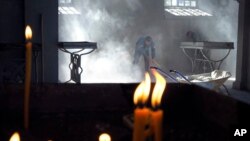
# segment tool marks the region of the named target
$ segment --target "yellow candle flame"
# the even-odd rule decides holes
[[[152,70],[154,77],[155,75],[156,81],[156,83],[154,87],[152,96],[151,103],[152,107],[154,107],[154,108],[159,105],[160,105],[162,97],[163,94],[166,86],[166,81],[164,77],[155,70],[154,69]]]
[[[106,133],[102,133],[99,137],[99,141],[111,141],[111,139],[110,135]]]
[[[138,104],[139,101],[143,103],[141,104],[145,104],[147,102],[149,95],[150,91],[150,87],[151,83],[150,76],[148,72],[146,72],[145,75],[145,80],[140,83],[137,87],[134,94],[134,104]]]
[[[9,141],[20,141],[20,136],[18,132],[15,132],[11,137]]]
[[[25,36],[26,40],[31,40],[32,38],[32,31],[30,26],[28,25],[27,24],[25,31]]]

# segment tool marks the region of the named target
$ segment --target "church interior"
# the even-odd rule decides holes
[[[250,16],[250,1],[244,0],[127,0],[120,1],[109,0],[0,0],[0,122],[0,141],[126,141],[231,141],[243,139],[250,140],[250,48],[250,19],[246,17]]]

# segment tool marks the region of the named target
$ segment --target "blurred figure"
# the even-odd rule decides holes
[[[153,63],[153,59],[155,58],[155,49],[153,39],[149,36],[144,36],[146,37],[141,37],[137,40],[135,49],[134,56],[133,64],[138,64],[140,60],[140,57],[143,56],[144,60],[145,67],[145,71],[150,71],[150,67]]]
[[[197,36],[195,32],[191,31],[187,31],[186,34],[186,41],[195,42],[197,41]]]

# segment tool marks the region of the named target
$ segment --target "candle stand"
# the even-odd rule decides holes
[[[234,45],[233,42],[214,42],[204,41],[200,41],[198,42],[182,42],[180,43],[180,47],[183,51],[183,52],[191,62],[192,71],[193,73],[200,68],[202,68],[202,71],[203,73],[212,71],[216,69],[219,70],[222,63],[228,56],[229,55],[231,50],[234,49]],[[207,55],[210,54],[211,54],[211,50],[226,50],[226,52],[224,56],[221,56],[221,58],[217,60],[212,59],[212,55]],[[209,69],[206,68],[206,64],[210,65],[209,66]],[[188,51],[193,51],[193,53],[189,52],[188,54]]]
[[[64,83],[70,82],[71,80],[75,82],[76,83],[81,83],[81,75],[83,71],[83,68],[81,66],[81,56],[84,55],[90,54],[92,52],[96,49],[97,49],[97,45],[96,43],[88,42],[59,42],[59,49],[64,52],[70,54],[70,62],[69,66],[70,72],[70,79]],[[80,50],[70,52],[72,51],[68,50],[71,49],[78,49]],[[82,52],[86,49],[90,49],[90,51],[86,52]]]

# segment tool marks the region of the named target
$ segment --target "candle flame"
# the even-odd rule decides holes
[[[102,133],[99,137],[99,141],[111,141],[111,139],[110,135],[106,133]]]
[[[20,141],[20,136],[18,132],[15,132],[11,137],[9,141]]]
[[[160,105],[161,99],[166,86],[166,82],[165,78],[161,75],[154,69],[152,70],[154,77],[155,75],[156,81],[156,83],[154,88],[153,91],[151,102],[152,107],[154,107],[154,108],[159,105]]]
[[[141,104],[145,104],[146,103],[149,96],[150,91],[150,87],[151,83],[150,76],[148,72],[146,72],[145,75],[145,80],[140,83],[137,87],[134,94],[134,104],[138,104],[139,101],[143,103]]]
[[[30,26],[28,25],[27,25],[25,30],[25,34],[26,40],[30,40],[32,37],[32,31]]]

